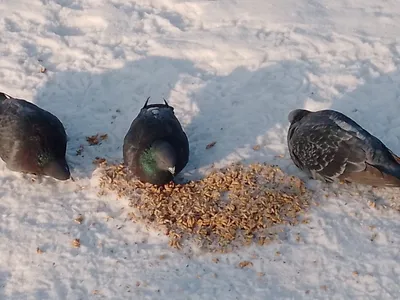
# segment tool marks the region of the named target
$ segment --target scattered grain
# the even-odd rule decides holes
[[[217,142],[215,141],[214,141],[210,143],[206,146],[206,149],[210,149],[210,148],[214,147]]]
[[[97,145],[101,142],[100,141],[106,140],[108,137],[108,135],[107,134],[97,134],[92,136],[86,137],[86,141],[92,146],[93,145]]]
[[[72,246],[75,248],[79,248],[80,246],[80,239],[74,239],[72,242]]]
[[[128,214],[128,218],[135,222],[141,221],[147,226],[156,228],[170,237],[170,246],[181,249],[186,241],[195,242],[198,247],[212,251],[227,252],[238,246],[251,244],[253,242],[263,245],[276,239],[283,226],[288,225],[295,225],[302,221],[298,218],[308,207],[309,192],[299,178],[287,175],[276,166],[264,164],[254,164],[247,166],[236,164],[222,170],[214,170],[206,177],[198,181],[191,181],[185,184],[170,183],[163,186],[156,186],[131,179],[123,165],[109,165],[105,162],[100,182],[100,194],[105,194],[109,191],[116,192],[118,197],[128,197],[134,212]],[[306,219],[304,223],[310,221]]]
[[[84,151],[84,146],[82,145],[80,145],[78,149],[76,151],[76,156],[82,155],[83,149]]]
[[[92,163],[96,165],[105,165],[107,162],[108,161],[104,158],[100,157],[95,157],[95,158]]]
[[[83,215],[79,214],[78,217],[75,218],[74,221],[79,224],[83,224],[82,223],[84,219]]]
[[[252,265],[254,264],[250,261],[241,261],[238,266],[241,268],[250,267],[254,266]]]

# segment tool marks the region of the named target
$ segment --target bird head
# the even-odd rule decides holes
[[[302,109],[294,109],[296,110],[291,111],[288,116],[288,119],[291,124],[295,123],[301,120],[302,118],[310,113],[310,111]]]

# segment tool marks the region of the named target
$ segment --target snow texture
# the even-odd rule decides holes
[[[58,116],[65,126],[69,137],[67,156],[75,181],[61,182],[46,178],[31,182],[31,177],[9,171],[0,163],[0,299],[175,299],[253,299],[400,299],[400,212],[387,207],[389,199],[398,197],[398,190],[373,190],[369,188],[327,185],[307,179],[290,161],[286,144],[289,111],[296,108],[315,110],[330,108],[343,112],[379,138],[396,153],[400,155],[400,43],[400,6],[398,1],[346,0],[286,0],[276,1],[254,0],[239,1],[171,0],[4,0],[0,2],[0,90],[14,97],[27,99]],[[282,241],[268,246],[252,246],[227,255],[190,255],[168,248],[166,237],[126,220],[127,201],[97,195],[98,174],[92,161],[97,156],[113,161],[121,161],[123,138],[148,95],[155,104],[164,98],[173,106],[189,138],[191,151],[189,163],[181,175],[188,180],[202,177],[214,162],[217,168],[235,161],[276,163],[288,173],[302,177],[318,193],[309,214],[310,222],[291,229]],[[98,145],[88,146],[86,136],[107,132],[109,138]],[[241,269],[237,264],[245,259],[251,261],[253,266]],[[79,213],[85,216],[82,225],[72,221]],[[80,238],[81,248],[72,248],[71,241]],[[204,146],[213,141],[218,141],[213,148],[206,150]],[[261,145],[260,151],[253,151],[253,145]],[[376,209],[367,201],[377,201]],[[37,246],[44,252],[37,255]]]

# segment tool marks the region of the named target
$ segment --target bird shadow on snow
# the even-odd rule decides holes
[[[11,299],[9,300],[25,299],[27,298],[27,294],[23,292],[19,292],[14,290],[9,292],[5,292],[7,285],[8,280],[13,276],[10,272],[0,270],[0,299]],[[49,299],[48,294],[44,289],[38,289],[30,296],[34,295],[36,299]]]
[[[0,299],[6,299],[5,297],[4,290],[6,286],[8,280],[10,276],[10,273],[6,271],[4,271],[0,269]]]
[[[90,177],[96,167],[92,162],[97,157],[103,157],[110,161],[121,161],[123,139],[132,121],[136,117],[146,98],[150,95],[153,102],[161,102],[163,97],[174,107],[177,116],[181,122],[190,142],[190,158],[188,164],[182,173],[185,180],[199,178],[214,164],[224,164],[230,161],[265,161],[276,164],[282,164],[275,156],[284,153],[286,145],[287,115],[291,109],[301,107],[313,88],[306,75],[309,69],[315,70],[315,66],[306,63],[291,61],[282,61],[253,71],[243,67],[236,68],[229,75],[213,75],[195,66],[192,61],[155,56],[151,56],[139,60],[126,63],[123,68],[94,73],[69,71],[49,74],[50,78],[38,91],[33,102],[57,115],[64,124],[69,138],[67,156],[74,176]],[[89,146],[85,137],[105,133],[109,136],[97,145]],[[200,81],[200,88],[190,89],[190,85]],[[207,143],[216,142],[214,147],[206,149]],[[170,93],[182,93],[184,97],[175,97]],[[258,151],[252,148],[258,145]]]
[[[381,73],[369,60],[357,62],[360,66],[360,76],[366,82],[350,92],[343,92],[342,95],[332,100],[332,104],[330,108],[341,112],[347,115],[372,134],[379,138],[391,149],[396,153],[400,155],[400,120],[399,116],[400,106],[400,71],[388,73]],[[339,92],[345,88],[341,86],[334,86]]]
[[[307,73],[312,66],[308,64],[296,61],[281,61],[274,64],[252,71],[244,67],[238,67],[226,76],[216,76],[207,82],[204,88],[193,92],[190,97],[197,106],[199,111],[185,128],[190,138],[192,159],[189,163],[187,169],[189,176],[194,178],[201,177],[204,169],[227,164],[232,161],[238,161],[246,163],[263,162],[280,165],[282,167],[287,166],[290,161],[280,157],[286,153],[286,136],[289,123],[287,117],[290,111],[302,105],[314,88],[307,78]],[[206,149],[206,144],[216,142],[212,148]]]
[[[163,97],[172,105],[188,137],[190,145],[190,160],[179,179],[197,179],[213,166],[225,165],[231,161],[264,162],[280,165],[285,171],[301,176],[287,154],[286,138],[288,126],[287,114],[293,109],[306,107],[308,101],[317,102],[319,106],[338,110],[353,118],[373,134],[380,138],[396,152],[400,153],[400,140],[397,133],[400,122],[396,112],[400,110],[400,91],[396,84],[400,75],[396,72],[373,77],[369,70],[376,70],[369,61],[363,61],[359,76],[365,78],[365,83],[348,93],[343,86],[334,86],[342,95],[336,99],[322,99],[319,88],[310,81],[308,74],[318,76],[324,73],[323,69],[308,61],[278,61],[268,66],[253,70],[239,66],[227,75],[213,75],[197,67],[192,61],[158,56],[150,56],[136,61],[127,62],[122,68],[95,73],[70,71],[49,74],[49,79],[37,92],[34,102],[58,116],[66,128],[69,138],[67,156],[74,176],[90,177],[96,168],[92,161],[97,157],[103,157],[112,162],[122,161],[123,139],[132,121],[136,117],[146,98],[150,95],[152,103],[161,102]],[[106,133],[109,137],[97,145],[89,146],[85,137]],[[216,142],[212,148],[206,149],[207,144]],[[191,88],[192,80],[196,88]],[[277,155],[286,155],[283,159]]]
[[[194,67],[193,63],[183,60],[160,57],[151,57],[126,63],[123,68],[108,70],[96,74],[88,72],[76,72],[72,71],[55,73],[38,92],[33,102],[57,115],[64,124],[69,138],[67,153],[67,158],[72,168],[73,175],[90,177],[96,166],[91,162],[97,157],[102,157],[111,162],[122,161],[122,152],[123,140],[133,120],[137,116],[147,97],[151,96],[150,103],[162,103],[164,97],[171,105],[175,104],[174,100],[169,98],[170,93],[180,78],[181,74],[189,74],[193,76],[202,76],[201,70]],[[102,141],[98,144],[90,146],[85,138],[97,134],[107,134],[107,139]],[[180,111],[178,106],[175,111]]]

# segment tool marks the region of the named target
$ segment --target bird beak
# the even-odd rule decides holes
[[[173,176],[175,173],[175,167],[172,167],[168,168],[168,170]]]

